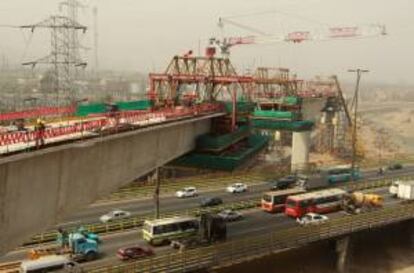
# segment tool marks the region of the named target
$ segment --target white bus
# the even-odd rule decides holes
[[[49,255],[51,256],[40,257],[40,259],[23,261],[20,266],[20,273],[42,273],[65,270],[65,272],[78,273],[82,272],[81,267],[75,262],[70,260],[68,257],[59,255]]]
[[[145,220],[143,227],[143,239],[153,245],[161,245],[169,243],[170,241],[187,237],[194,235],[196,235],[199,229],[199,220],[194,217],[174,217],[170,218],[151,220]]]

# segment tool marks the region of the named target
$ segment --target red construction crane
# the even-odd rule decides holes
[[[220,49],[222,56],[228,58],[230,54],[230,48],[240,45],[265,44],[276,43],[280,42],[297,43],[308,41],[319,41],[334,40],[351,39],[375,37],[386,35],[387,33],[385,25],[375,24],[360,26],[345,26],[325,27],[309,30],[292,31],[284,34],[267,34],[253,27],[242,24],[226,18],[219,18],[219,25],[222,29],[226,23],[248,31],[258,33],[256,35],[225,37],[221,39],[213,38],[210,39],[210,43],[207,49],[207,53],[209,56],[213,52],[212,48],[218,47]]]

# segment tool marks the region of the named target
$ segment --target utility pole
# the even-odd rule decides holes
[[[154,180],[155,178],[155,189],[154,193],[155,209],[155,218],[158,219],[159,219],[160,215],[160,204],[159,200],[160,186],[159,167],[158,166],[155,170],[153,177]]]
[[[362,73],[366,73],[370,71],[368,70],[363,69],[357,68],[359,69],[349,69],[348,72],[355,73],[356,73],[357,77],[355,90],[354,95],[354,110],[352,138],[352,171],[354,171],[356,166],[357,154],[357,121],[358,109],[359,89],[360,81]],[[352,180],[354,180],[354,176],[352,174]]]

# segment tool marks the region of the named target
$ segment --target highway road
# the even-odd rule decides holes
[[[269,189],[269,184],[265,181],[261,184],[250,186],[246,193],[238,194],[232,194],[225,191],[226,184],[222,189],[216,189],[212,190],[206,189],[200,192],[198,197],[179,199],[172,194],[167,196],[161,196],[160,201],[160,211],[166,213],[171,212],[184,211],[192,208],[199,207],[200,201],[207,196],[214,196],[222,198],[225,203],[249,200],[253,198],[260,198],[263,193]],[[134,216],[146,215],[154,213],[154,201],[150,198],[140,198],[140,199],[117,202],[95,204],[63,220],[61,226],[69,227],[84,224],[97,223],[100,216],[114,209],[120,209],[128,211]],[[414,175],[414,166],[405,166],[402,170],[398,170],[386,173],[383,177],[388,177],[402,175]],[[327,186],[327,183],[318,177],[310,177],[309,189],[320,187]],[[380,178],[377,174],[377,170],[368,170],[362,172],[363,176],[363,180],[374,180]]]
[[[244,218],[243,220],[237,222],[229,223],[228,228],[228,240],[232,240],[275,231],[295,226],[297,225],[294,219],[287,217],[283,213],[271,214],[264,212],[259,209],[251,209],[243,212]],[[125,232],[108,235],[103,237],[103,243],[100,249],[102,254],[100,259],[92,262],[83,264],[84,268],[89,268],[97,266],[110,265],[121,263],[115,255],[118,248],[138,244],[147,244],[142,240],[140,228]],[[27,249],[21,249],[10,253],[0,259],[0,263],[20,260],[25,259],[27,253]],[[385,198],[385,206],[391,206],[397,204],[399,200],[390,197],[386,188],[378,188],[376,189],[366,190],[366,192],[377,193],[383,195]],[[168,246],[155,248],[157,254],[173,251]],[[331,218],[342,217],[346,214],[341,211],[327,215]]]
[[[260,195],[270,187],[265,183],[249,187],[247,192],[239,194],[233,194],[226,192],[224,188],[210,191],[209,190],[201,191],[197,197],[185,198],[180,199],[174,196],[173,197],[174,192],[170,196],[160,197],[160,210],[165,213],[168,212],[182,211],[200,206],[200,201],[207,197],[219,197],[223,199],[224,203],[227,203],[251,199],[255,197],[262,196]],[[153,199],[149,198],[133,200],[126,202],[117,202],[106,204],[101,204],[90,206],[85,210],[65,219],[68,223],[79,221],[83,223],[91,223],[99,221],[99,216],[100,216],[114,209],[120,209],[128,211],[134,216],[151,214],[155,212]]]
[[[258,208],[256,209],[251,209],[243,212],[244,219],[236,222],[228,223],[228,241],[245,238],[252,236],[268,233],[296,226],[298,225],[294,219],[286,216],[282,213],[272,214],[264,212]],[[115,234],[108,239],[107,238],[101,248],[105,255],[100,259],[83,265],[86,269],[91,268],[96,266],[111,265],[122,263],[115,255],[117,250],[119,247],[130,246],[136,244],[141,244],[146,245],[146,242],[142,240],[140,229],[128,232],[127,233]],[[378,189],[368,190],[364,192],[377,193],[384,196],[384,206],[391,206],[399,203],[400,201],[389,196],[388,189],[382,188]],[[168,246],[154,248],[157,254],[165,253],[169,251],[174,251]],[[340,211],[333,213],[327,214],[331,219],[345,216],[346,212]]]

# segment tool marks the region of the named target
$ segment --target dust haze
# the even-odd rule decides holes
[[[237,47],[232,52],[232,60],[241,71],[258,66],[280,66],[289,67],[300,75],[307,76],[318,74],[338,74],[341,79],[350,80],[354,78],[345,71],[351,67],[360,67],[369,68],[372,72],[366,77],[366,81],[405,84],[413,84],[414,80],[411,76],[411,65],[414,61],[414,40],[412,36],[414,29],[412,14],[414,3],[408,0],[376,1],[341,0],[337,1],[319,0],[300,1],[296,0],[229,0],[225,1],[217,0],[204,1],[184,0],[169,1],[161,0],[143,1],[131,0],[80,0],[86,6],[79,14],[79,21],[90,28],[81,38],[86,50],[84,54],[91,64],[93,60],[93,22],[92,9],[95,5],[98,9],[98,34],[99,68],[126,71],[138,71],[143,72],[163,70],[166,63],[172,55],[181,54],[190,49],[202,53],[209,37],[221,35],[217,23],[219,16],[230,16],[268,11],[276,12],[262,16],[242,17],[243,23],[261,29],[267,33],[276,34],[281,30],[305,30],[323,25],[334,26],[379,23],[386,25],[389,35],[379,38],[342,41],[314,42],[299,44],[289,44],[283,43]],[[44,30],[36,30],[33,36],[30,31],[13,28],[1,27],[0,32],[2,39],[0,46],[0,55],[4,56],[10,66],[17,66],[22,62],[47,54],[49,49],[49,34]],[[0,25],[15,25],[34,24],[59,11],[59,0],[1,0],[0,5]],[[226,35],[251,34],[229,26],[224,28]]]

